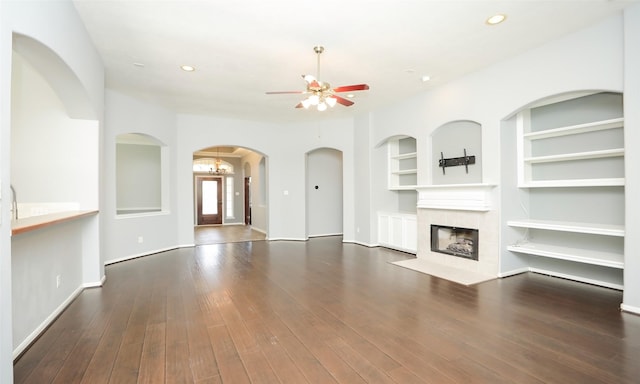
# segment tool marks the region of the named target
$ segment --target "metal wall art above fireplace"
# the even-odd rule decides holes
[[[478,239],[479,230],[473,229],[445,226],[431,224],[431,251],[447,254],[474,260],[478,260]]]

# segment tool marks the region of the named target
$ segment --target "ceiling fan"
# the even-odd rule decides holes
[[[307,109],[311,106],[315,106],[320,111],[324,111],[329,107],[333,107],[337,103],[347,107],[353,105],[354,102],[336,94],[339,93],[356,91],[369,90],[368,84],[360,84],[343,86],[332,88],[329,83],[320,81],[320,55],[324,52],[324,47],[320,46],[315,46],[314,51],[317,55],[317,74],[315,77],[311,75],[301,75],[307,84],[305,91],[276,91],[266,92],[266,94],[298,94],[309,95],[294,107],[299,108],[303,108]]]

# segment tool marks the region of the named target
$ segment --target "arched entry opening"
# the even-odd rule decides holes
[[[226,145],[221,145],[199,149],[193,155],[194,242],[198,245],[242,241],[265,240],[267,231],[267,208],[266,189],[266,172],[256,172],[255,176],[252,171],[264,166],[266,157],[262,154],[249,148]]]

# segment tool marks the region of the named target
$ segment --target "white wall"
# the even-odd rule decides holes
[[[17,191],[19,205],[45,203],[77,203],[80,209],[98,209],[97,180],[98,158],[96,150],[99,144],[99,133],[96,121],[71,119],[57,95],[46,80],[20,54],[15,53],[13,59],[11,133],[11,183]],[[21,209],[19,213],[23,218],[33,215],[26,209]]]
[[[625,12],[625,73],[624,93],[625,115],[625,166],[626,170],[625,181],[625,265],[624,278],[625,288],[622,308],[640,313],[640,252],[640,244],[637,240],[640,236],[640,211],[640,173],[637,169],[640,165],[640,30],[640,5],[636,5]]]
[[[251,197],[251,224],[254,229],[267,233],[267,213],[268,211],[266,198],[264,200],[260,190],[260,184],[267,181],[261,179],[262,177],[259,172],[260,162],[263,157],[261,154],[252,151],[242,159],[243,165],[243,177],[251,177],[250,193]],[[244,189],[244,180],[242,185]],[[242,221],[244,224],[244,216]]]
[[[47,47],[46,51],[33,52],[36,57],[41,54],[51,60],[39,63],[50,75],[58,73],[58,77],[46,77],[50,79],[71,79],[72,81],[67,89],[52,87],[59,93],[64,93],[67,111],[73,111],[73,117],[89,118],[102,121],[104,71],[101,61],[71,1],[45,2],[11,2],[1,1],[0,9],[0,84],[2,84],[0,98],[0,176],[1,184],[0,251],[0,383],[12,383],[13,361],[12,288],[11,266],[12,260],[9,213],[10,199],[9,186],[11,182],[10,144],[11,128],[11,66],[14,32],[31,38],[35,45],[41,45]],[[87,232],[83,239],[92,238],[92,243],[83,245],[83,279],[92,279],[101,275],[101,269],[96,261],[99,250],[97,238],[98,225],[91,219],[90,229],[83,228],[83,232]],[[99,199],[97,188],[92,194],[94,200]],[[86,265],[91,264],[91,271],[84,271]],[[99,154],[99,148],[93,148],[95,154]]]
[[[107,91],[105,103],[106,109],[104,137],[104,148],[105,185],[102,191],[104,198],[102,206],[102,230],[101,234],[102,252],[102,261],[108,263],[167,249],[174,248],[178,245],[177,228],[175,155],[176,144],[175,114],[167,110],[113,91]],[[116,215],[116,139],[118,135],[126,133],[139,133],[151,136],[163,144],[161,158],[163,212],[134,215]],[[190,159],[188,172],[191,181],[192,167]]]
[[[308,237],[319,236],[338,235],[343,233],[343,178],[342,171],[343,165],[341,152],[327,148],[321,148],[307,153],[307,165],[306,169],[307,185],[306,189],[307,193],[307,233]]]
[[[344,180],[353,180],[353,146],[352,135],[353,123],[351,119],[324,121],[315,123],[279,125],[195,115],[178,115],[177,120],[178,144],[177,153],[178,221],[179,245],[193,244],[193,193],[191,179],[191,161],[193,152],[205,146],[230,145],[246,147],[264,154],[267,158],[268,238],[302,240],[306,239],[305,216],[305,154],[316,148],[328,147],[343,151],[344,170]],[[344,234],[345,240],[353,239],[353,213],[345,211],[343,219]],[[344,187],[346,199],[353,195],[353,183],[349,182]]]

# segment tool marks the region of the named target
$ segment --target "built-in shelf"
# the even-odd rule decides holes
[[[623,255],[615,253],[589,250],[567,247],[531,242],[526,242],[513,245],[506,247],[509,251],[544,257],[564,260],[619,269],[624,269]]]
[[[391,159],[397,160],[410,159],[418,157],[416,152],[409,152],[411,153],[406,153],[394,155],[391,156]]]
[[[622,128],[624,124],[624,118],[619,118],[605,120],[558,128],[534,132],[528,132],[523,134],[523,138],[530,140],[536,140],[577,134],[611,129]]]
[[[577,179],[555,180],[542,180],[530,181],[527,183],[519,185],[520,188],[543,188],[566,187],[595,187],[618,186],[625,186],[625,178],[601,178],[599,179]]]
[[[417,182],[417,161],[416,142],[415,138],[409,137],[403,137],[397,139],[391,140],[387,143],[388,149],[388,159],[389,169],[388,190],[410,190],[414,189]]]
[[[519,203],[530,218],[507,220],[508,227],[506,249],[514,253],[513,265],[528,264],[528,268],[553,275],[621,289],[623,280],[625,229],[623,225],[612,225],[607,223],[625,221],[615,212],[623,212],[625,177],[624,172],[624,123],[622,94],[601,92],[589,94],[579,93],[573,98],[563,96],[560,100],[539,105],[520,111],[516,118],[516,155],[517,187],[524,190],[510,195],[515,198],[525,197]],[[519,216],[523,211],[514,210]],[[520,255],[530,255],[526,259]]]
[[[523,161],[530,164],[554,162],[569,161],[583,160],[612,157],[619,157],[624,156],[624,148],[611,149],[585,152],[571,153],[567,153],[555,155],[525,157]]]
[[[507,225],[511,227],[515,227],[556,231],[602,235],[611,236],[624,237],[625,233],[624,226],[620,225],[610,225],[590,223],[569,222],[559,221],[535,220],[527,219],[529,220],[512,220],[507,222]]]

